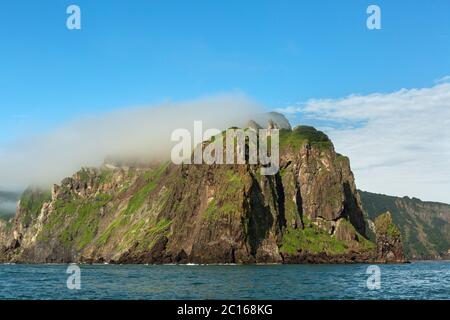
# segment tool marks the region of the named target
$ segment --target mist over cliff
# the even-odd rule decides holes
[[[0,191],[0,218],[4,218],[6,219],[14,215],[15,211],[16,211],[17,203],[20,197],[20,192],[8,192]]]
[[[84,117],[64,124],[46,133],[23,138],[0,149],[0,190],[23,189],[30,185],[47,186],[58,182],[63,178],[70,175],[81,167],[100,166],[107,156],[138,158],[149,161],[168,158],[173,144],[170,140],[171,132],[177,128],[185,128],[192,131],[194,121],[199,120],[203,121],[204,128],[224,129],[233,125],[242,125],[250,116],[262,112],[262,107],[242,94],[224,94],[184,102],[166,103],[145,107],[128,108],[100,115]]]

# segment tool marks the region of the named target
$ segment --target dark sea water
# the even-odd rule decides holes
[[[368,290],[367,280],[370,275],[366,274],[368,265],[268,265],[247,266],[227,265],[179,265],[150,266],[146,265],[80,265],[81,273],[81,290],[69,290],[66,283],[69,276],[66,272],[68,265],[0,265],[0,299],[450,299],[450,262],[419,262],[397,265],[379,265],[381,273],[380,290]]]

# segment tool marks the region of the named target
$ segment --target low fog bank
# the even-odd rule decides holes
[[[8,218],[14,215],[15,211],[16,211],[17,203],[16,201],[8,201],[6,202],[0,202],[0,218]]]
[[[14,215],[20,195],[20,193],[18,192],[6,192],[0,191],[0,218],[8,218]]]
[[[172,146],[177,142],[170,142],[172,130],[179,128],[185,128],[192,132],[194,121],[199,120],[203,121],[203,130],[210,128],[224,129],[235,125],[241,126],[254,115],[262,112],[262,108],[244,95],[233,94],[210,97],[186,102],[168,103],[146,107],[121,110],[94,117],[86,117],[66,124],[48,133],[37,136],[28,137],[0,149],[0,190],[19,190],[31,185],[43,187],[47,187],[54,183],[59,183],[61,179],[71,175],[82,167],[99,167],[107,157],[133,158],[149,161],[165,159],[169,159]]]

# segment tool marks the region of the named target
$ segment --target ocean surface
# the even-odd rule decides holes
[[[68,289],[67,280],[71,276],[69,283],[73,285],[76,274],[66,274],[68,265],[0,265],[0,299],[450,299],[450,261],[416,262],[410,264],[380,265],[379,289],[373,289],[374,279],[369,280],[371,289],[368,288],[367,281],[373,274],[366,274],[368,265],[219,265],[80,265],[80,289]]]

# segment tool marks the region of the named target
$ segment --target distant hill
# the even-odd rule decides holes
[[[21,193],[15,192],[6,192],[0,191],[0,218],[7,219],[12,216],[13,216],[16,210],[17,201],[19,200],[20,194]]]
[[[425,259],[448,258],[450,247],[450,205],[442,203],[422,201],[416,198],[403,197],[403,198],[372,193],[363,191],[359,191],[363,207],[371,221],[381,214],[387,211],[391,212],[394,222],[400,229],[403,241],[404,250],[407,257],[411,259]]]

